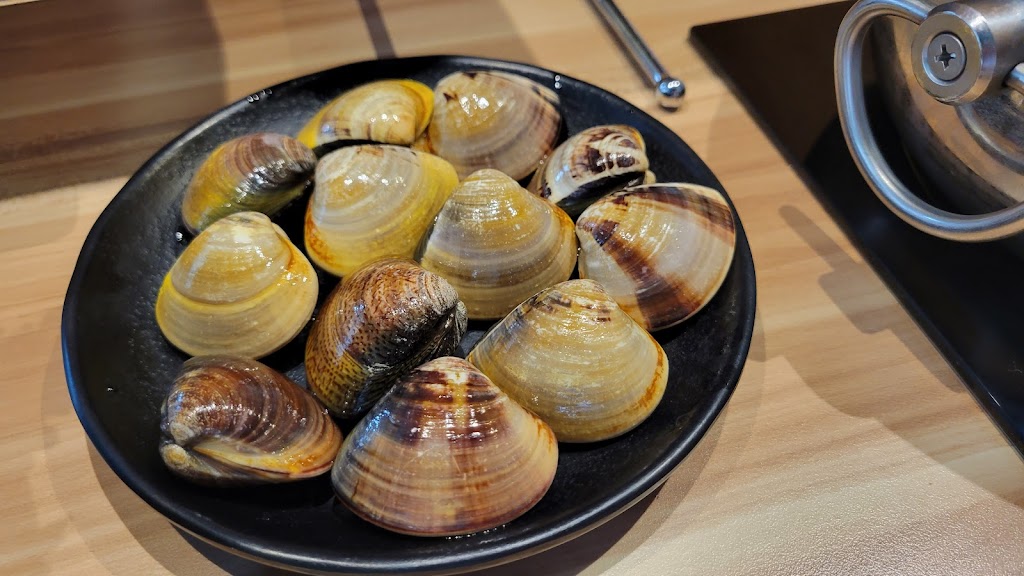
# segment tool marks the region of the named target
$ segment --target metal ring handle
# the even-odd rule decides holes
[[[963,215],[940,210],[917,197],[899,180],[884,159],[869,126],[864,96],[862,69],[863,46],[871,19],[883,16],[898,16],[920,25],[928,15],[930,7],[919,0],[860,0],[846,15],[839,30],[835,52],[835,79],[840,120],[847,144],[860,171],[881,201],[900,218],[920,230],[939,237],[961,241],[985,241],[1003,238],[1024,230],[1024,203],[983,215]]]

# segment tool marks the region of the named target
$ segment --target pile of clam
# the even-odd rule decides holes
[[[388,530],[415,535],[461,535],[501,525],[526,512],[544,496],[556,473],[559,442],[594,442],[620,436],[641,424],[655,409],[665,392],[669,361],[652,332],[678,325],[711,300],[730,268],[735,240],[733,213],[719,191],[689,183],[655,184],[640,131],[625,125],[594,126],[558,142],[563,125],[558,94],[527,79],[505,73],[480,71],[449,74],[432,89],[413,80],[386,80],[355,87],[324,106],[294,137],[264,133],[243,136],[220,145],[197,170],[184,196],[181,218],[195,235],[163,280],[155,305],[156,321],[169,342],[189,355],[162,408],[160,454],[170,470],[188,480],[209,484],[288,482],[330,472],[336,495],[354,514]],[[341,278],[318,309],[304,346],[308,390],[259,361],[303,333],[318,303],[318,276]],[[307,202],[303,238],[290,238],[272,218],[292,202]],[[454,357],[470,320],[498,320],[464,359]],[[343,438],[335,418],[354,426]]]

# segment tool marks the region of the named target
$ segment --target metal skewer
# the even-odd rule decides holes
[[[590,0],[595,9],[602,17],[607,25],[624,47],[655,89],[655,96],[659,105],[668,110],[676,110],[680,105],[680,101],[685,92],[685,87],[682,81],[668,74],[639,35],[620,11],[612,0]]]

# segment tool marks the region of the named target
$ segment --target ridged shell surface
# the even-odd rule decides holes
[[[342,447],[332,471],[332,483],[341,500],[360,517],[389,530],[412,535],[437,536],[473,533],[510,522],[531,508],[544,496],[554,477],[558,458],[557,442],[548,425],[510,399],[475,368],[460,358],[444,357],[419,366],[397,384],[353,430]]]
[[[353,88],[325,105],[299,132],[298,139],[311,148],[337,141],[368,141],[409,146],[422,133],[431,119],[433,106],[433,94],[429,87],[417,81],[401,79],[376,81]]]
[[[548,201],[531,194],[506,175],[496,170],[485,169],[475,173],[462,182],[445,204],[425,240],[420,260],[423,267],[447,279],[455,288],[466,305],[471,319],[493,319],[503,317],[520,303],[541,289],[568,279],[575,265],[576,247],[572,220],[562,211]]]
[[[664,351],[651,335],[620,309],[599,284],[590,280],[571,280],[541,291],[519,306],[487,333],[466,358],[513,399],[549,424],[560,442],[594,442],[618,436],[636,427],[654,411],[664,394],[668,375],[668,362]]]
[[[314,171],[317,158],[309,148],[294,138],[272,133],[257,133],[236,138],[218,146],[200,166],[193,177],[183,199],[182,210],[183,223],[195,234],[213,222],[232,213],[247,211],[257,211],[272,216],[290,202],[300,196]]]
[[[736,233],[734,217],[729,205],[718,190],[691,184],[655,184],[629,188],[598,200],[580,215],[575,226],[580,243],[579,270],[581,277],[596,280],[631,317],[650,331],[671,327],[687,319],[702,308],[712,299],[727,276],[734,253]]]
[[[260,358],[282,347],[299,333],[311,317],[317,300],[318,284],[315,271],[301,251],[290,242],[285,232],[261,212],[240,212],[216,221],[192,240],[166,275],[158,293],[155,310],[157,322],[165,337],[176,347],[193,356],[223,354]]]
[[[442,278],[407,260],[383,259],[366,265],[345,279],[330,294],[319,311],[306,344],[305,367],[311,391],[338,417],[352,417],[367,411],[396,380],[414,367],[432,358],[453,353],[465,332],[467,324],[465,308],[453,287]]]
[[[325,155],[316,168],[316,183],[307,211],[305,223],[305,243],[309,256],[318,266],[337,276],[345,276],[366,263],[387,256],[412,258],[425,232],[458,183],[456,172],[448,162],[434,155],[394,146],[376,145],[363,145],[343,148]]]
[[[440,80],[435,88],[433,117],[423,137],[413,147],[435,153],[450,161],[455,167],[461,179],[482,168],[495,168],[518,180],[525,179],[554,148],[561,128],[558,96],[555,92],[524,77],[500,72],[455,72]]]
[[[586,129],[572,136],[559,145],[534,176],[529,187],[530,191],[553,202],[575,218],[596,199],[616,190],[642,183],[649,165],[644,141],[639,131],[632,127],[624,125],[603,125]]]
[[[239,357],[205,356],[186,361],[162,407],[161,422],[162,439],[160,449],[161,456],[168,468],[178,475],[196,482],[211,484],[248,484],[285,482],[316,476],[328,471],[342,443],[342,435],[323,407],[303,389],[272,369],[256,361]]]

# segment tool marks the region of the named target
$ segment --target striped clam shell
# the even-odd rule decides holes
[[[317,276],[311,264],[297,247],[292,244],[283,230],[260,212],[239,212],[216,221],[192,240],[166,275],[159,290],[155,307],[156,320],[165,337],[176,347],[193,356],[223,354],[260,358],[282,347],[299,333],[312,316],[318,293]]]
[[[455,288],[466,305],[471,319],[494,319],[503,317],[520,303],[541,289],[568,279],[575,265],[576,247],[572,220],[551,203],[528,192],[508,176],[496,170],[484,169],[471,175],[459,185],[439,213],[432,229],[425,238],[420,261],[423,267],[447,279]]]
[[[363,145],[343,148],[325,155],[316,168],[316,184],[308,206],[304,231],[305,243],[309,256],[318,266],[337,276],[345,276],[367,262],[386,256],[413,258],[419,242],[438,212],[458,183],[455,171],[448,162],[436,156],[396,146],[378,145]]]
[[[429,359],[451,353],[456,349],[467,327],[466,312],[454,288],[442,278],[423,269],[410,260],[383,259],[368,264],[343,280],[329,295],[319,311],[306,343],[305,366],[310,389],[337,417],[353,417],[368,410],[403,373]]]
[[[360,517],[389,530],[412,535],[433,536],[468,534],[499,526],[525,513],[543,497],[554,478],[558,457],[557,442],[548,425],[513,401],[470,364],[460,358],[442,357],[418,367],[399,382],[348,435],[332,470],[332,484],[341,501]]]
[[[639,131],[632,127],[624,125],[602,125],[586,129],[572,136],[560,145],[536,172],[529,186],[530,191],[553,202],[575,218],[596,199],[616,190],[642,183],[649,166],[645,143]]]
[[[564,282],[540,292],[523,303],[487,333],[466,358],[508,395],[547,422],[560,442],[592,442],[616,437],[636,427],[654,411],[664,394],[668,375],[668,361],[665,353],[653,337],[619,308],[597,282],[581,279]]]
[[[316,476],[328,471],[342,443],[342,434],[323,408],[303,389],[272,369],[254,360],[227,356],[204,356],[186,361],[162,407],[160,454],[167,467],[176,474],[192,481],[208,484],[249,484],[286,482]]]
[[[583,212],[577,221],[576,230],[580,242],[579,271],[581,277],[598,281],[618,304],[635,320],[650,331],[671,327],[691,317],[711,300],[725,279],[733,259],[736,231],[732,210],[722,195],[714,189],[692,184],[655,184],[629,188],[600,199]]]
[[[518,180],[528,177],[553,149],[561,131],[561,115],[558,109],[559,99],[555,92],[526,78],[507,73],[466,71],[454,73],[441,79],[435,87],[433,117],[423,137],[414,144],[415,148],[432,152],[450,161],[455,167],[461,179],[482,168],[495,168]]]
[[[317,158],[308,147],[291,137],[270,133],[257,133],[236,138],[218,146],[199,167],[189,184],[182,203],[182,221],[191,232],[198,233],[215,221],[232,213],[247,211],[257,211],[272,216],[290,202],[300,196],[313,173]]]
[[[297,138],[312,149],[337,141],[368,141],[409,146],[424,131],[431,118],[433,106],[433,94],[429,87],[417,81],[400,79],[376,81],[359,86],[347,91],[321,108],[300,131]]]

